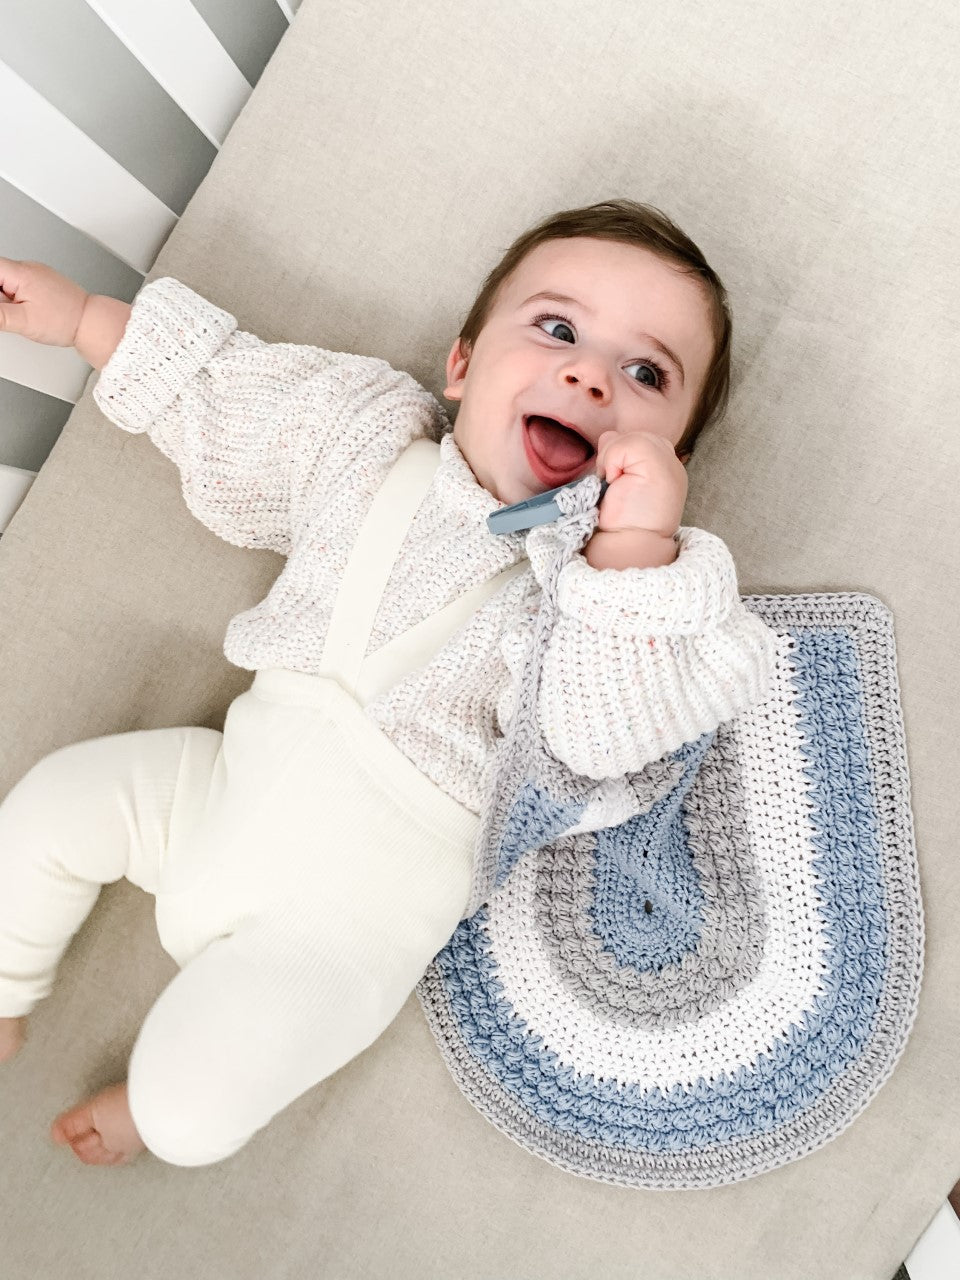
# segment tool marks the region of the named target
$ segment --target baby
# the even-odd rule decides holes
[[[230,621],[223,652],[255,680],[229,707],[222,732],[196,726],[139,730],[71,744],[39,760],[0,803],[0,1062],[18,1053],[30,1010],[51,990],[56,966],[104,884],[125,877],[155,896],[159,940],[181,969],[144,1019],[125,1080],[59,1115],[50,1133],[88,1164],[124,1164],[145,1148],[172,1164],[203,1165],[235,1153],[280,1110],[377,1040],[465,914],[484,785],[515,704],[516,684],[540,591],[519,533],[492,535],[485,518],[498,508],[595,472],[608,481],[593,535],[560,576],[558,623],[542,676],[538,713],[548,749],[578,773],[600,779],[635,771],[765,699],[774,672],[775,636],[741,604],[730,552],[715,534],[679,525],[687,493],[686,466],[700,431],[723,411],[728,393],[731,323],[724,288],[694,243],[658,210],[624,199],[558,213],[522,234],[487,278],[447,358],[445,398],[459,404],[453,429],[439,403],[410,377],[375,358],[257,339],[221,309],[169,276],[145,285],[132,305],[86,292],[43,264],[0,259],[0,328],[51,345],[71,345],[101,373],[93,395],[104,414],[127,432],[145,432],[178,468],[187,507],[214,533],[236,546],[275,550],[287,560],[265,600]]]

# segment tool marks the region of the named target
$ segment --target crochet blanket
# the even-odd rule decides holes
[[[472,893],[465,918],[418,983],[417,996],[454,1079],[468,1100],[507,1137],[569,1172],[620,1185],[660,1189],[706,1187],[736,1182],[801,1158],[837,1136],[860,1114],[895,1068],[917,1011],[923,963],[923,920],[890,610],[874,597],[856,593],[741,597],[782,639],[775,690],[764,704],[620,780],[579,778],[548,752],[537,731],[536,701],[542,657],[557,617],[557,578],[596,527],[599,480],[594,475],[558,496],[564,516],[527,546],[543,593],[514,714],[495,763],[479,828]]]

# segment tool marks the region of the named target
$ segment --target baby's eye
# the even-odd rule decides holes
[[[642,385],[646,385],[656,389],[660,388],[665,382],[665,375],[663,370],[652,361],[644,361],[642,362],[636,362],[628,367],[636,367],[647,372],[651,377],[649,381],[644,381],[638,378]]]
[[[647,379],[641,378],[634,379],[641,385],[665,392],[670,382],[669,375],[656,361],[648,359],[643,361],[634,362],[626,368],[636,367],[646,370],[651,377]],[[571,322],[564,317],[547,313],[543,313],[534,318],[533,323],[540,326],[549,323],[558,324],[561,329],[566,329],[571,335],[569,341],[575,341],[575,332]],[[566,341],[556,333],[547,333],[551,337]]]
[[[560,317],[547,315],[542,315],[535,318],[534,323],[538,324],[549,322],[555,322],[560,324],[561,328],[566,328],[572,334],[573,330],[569,322]],[[556,334],[551,334],[548,336],[556,337]]]

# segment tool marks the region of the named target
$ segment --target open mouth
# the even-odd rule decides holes
[[[528,461],[537,479],[551,488],[567,483],[581,475],[585,466],[596,454],[593,445],[578,431],[544,415],[530,414],[523,418],[523,442]]]

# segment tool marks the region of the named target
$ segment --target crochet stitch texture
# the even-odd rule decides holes
[[[179,469],[184,500],[196,518],[229,544],[278,552],[287,560],[265,599],[230,620],[223,649],[229,661],[250,671],[272,666],[316,674],[334,601],[350,549],[371,500],[396,458],[415,439],[425,436],[440,442],[441,466],[401,550],[380,603],[368,652],[372,652],[460,595],[525,557],[524,534],[491,535],[485,517],[503,505],[479,484],[455,442],[444,409],[416,380],[381,359],[287,343],[269,344],[237,327],[236,318],[170,276],[146,284],[134,301],[126,331],[93,390],[94,399],[106,416],[127,432],[145,433]],[[574,770],[597,779],[633,771],[763,699],[771,683],[775,658],[774,635],[739,601],[734,563],[723,540],[703,529],[680,527],[678,560],[661,568],[597,571],[580,555],[565,569],[559,588],[560,618],[545,657],[539,712],[550,749]],[[532,570],[521,573],[487,601],[429,663],[368,704],[366,712],[421,771],[455,799],[479,815],[485,783],[510,716],[540,589]]]
[[[506,1136],[569,1172],[616,1184],[657,1189],[696,1188],[738,1182],[810,1154],[850,1125],[893,1071],[915,1018],[922,974],[924,933],[891,615],[879,600],[864,594],[748,597],[745,603],[778,632],[777,671],[769,699],[621,780],[598,785],[572,774],[545,746],[534,713],[544,649],[559,618],[557,585],[565,564],[595,524],[598,479],[590,476],[559,499],[567,515],[539,533],[531,555],[543,592],[518,701],[482,815],[469,913],[417,986],[420,1002],[455,1080],[467,1098]]]
[[[464,921],[423,977],[417,993],[458,1085],[507,1136],[571,1172],[635,1187],[701,1187],[739,1180],[808,1154],[852,1122],[894,1068],[915,1014],[922,964],[923,928],[889,612],[867,595],[740,598],[730,551],[707,530],[680,527],[676,562],[659,568],[595,571],[575,548],[592,526],[596,476],[568,492],[567,518],[527,534],[490,535],[485,517],[502,505],[478,484],[437,401],[408,375],[375,358],[259,339],[184,284],[165,276],[140,290],[124,335],[93,390],[97,406],[122,429],[148,437],[177,466],[188,510],[224,541],[286,557],[266,598],[229,621],[223,653],[235,666],[316,672],[345,564],[368,505],[397,457],[416,438],[439,440],[442,464],[405,540],[377,611],[369,653],[528,554],[530,566],[489,599],[430,661],[364,708],[423,774],[482,818],[473,889]]]

